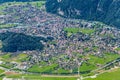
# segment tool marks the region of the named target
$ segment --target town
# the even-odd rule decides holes
[[[114,67],[120,67],[120,61],[114,63],[107,66],[103,67],[105,65],[111,62],[120,58],[120,29],[111,27],[100,22],[94,21],[88,21],[77,19],[68,19],[52,14],[46,12],[44,5],[40,8],[37,7],[32,5],[33,4],[28,3],[21,5],[14,5],[9,3],[9,7],[5,7],[1,12],[3,12],[0,16],[0,34],[9,32],[18,33],[22,33],[26,35],[33,36],[37,37],[52,38],[52,40],[44,41],[39,41],[44,45],[44,49],[39,51],[39,50],[31,50],[11,52],[5,52],[1,51],[0,54],[0,69],[4,68],[5,71],[12,72],[21,73],[25,73],[34,74],[32,73],[41,74],[78,74],[78,72],[84,76],[88,76],[92,73],[92,74],[100,72],[99,70],[95,71],[98,67],[99,68],[104,67],[102,69],[110,69]],[[0,44],[1,49],[3,43],[1,39]],[[3,77],[7,80],[5,76],[3,75],[2,74],[2,79]],[[81,61],[83,61],[81,65],[80,66]],[[77,71],[79,67],[80,71]],[[93,73],[94,70],[95,72]]]

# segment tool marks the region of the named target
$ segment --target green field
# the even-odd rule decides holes
[[[120,68],[118,69],[116,69],[109,72],[104,73],[100,75],[96,78],[82,79],[85,80],[120,80],[120,75],[119,77],[120,72]],[[41,79],[44,80],[77,80],[77,77],[42,77],[38,76],[38,78],[36,77],[35,79],[35,76],[31,76],[30,78],[30,76],[26,76],[26,78],[31,79],[29,78],[39,80]],[[36,79],[36,78],[37,78],[38,79]]]
[[[44,77],[32,76],[28,76],[30,77],[25,77],[26,80],[77,80],[77,78],[73,77]],[[17,79],[16,77],[15,79]]]
[[[120,51],[120,47],[119,47],[114,50]]]
[[[5,76],[8,78],[21,79],[24,77],[24,79],[31,80],[76,80],[77,78],[78,77],[73,75],[69,76],[63,75],[65,76],[59,75],[47,75],[43,76],[45,75],[35,74],[13,74],[15,75],[11,74],[6,74]]]
[[[65,29],[63,30],[67,32],[67,36],[71,36],[72,34],[80,32],[84,34],[89,34],[90,35],[96,31],[94,29],[84,28],[75,28],[69,27],[71,28],[66,27],[68,28],[63,28]]]
[[[89,60],[81,65],[80,70],[81,72],[89,72],[84,74],[82,75],[90,74],[89,71],[90,71],[94,70],[98,68],[97,64],[104,65],[107,63],[112,61],[120,57],[120,55],[119,54],[109,53],[104,53],[103,57],[98,57],[93,55],[89,55]]]
[[[108,62],[112,61],[120,57],[120,55],[119,54],[109,53],[104,53],[103,57],[99,57],[91,55],[88,57],[90,58],[88,62],[92,64],[103,64],[103,65],[107,63]]]
[[[56,64],[51,64],[53,65],[44,66],[40,67],[39,65],[33,65],[30,69],[29,67],[28,71],[31,72],[44,73],[52,73],[52,70],[53,72],[58,65]]]
[[[16,27],[18,25],[16,24],[0,24],[0,29],[3,28],[7,28]]]
[[[113,70],[114,71],[104,73],[100,75],[96,78],[92,79],[94,78],[90,79],[92,78],[86,79],[84,80],[120,80],[120,67],[119,69]]]
[[[38,75],[36,74],[37,75],[33,74],[26,75],[28,74],[25,74],[21,75],[9,76],[9,78],[22,78],[23,75],[25,79],[34,80],[77,80],[78,77],[76,76],[66,76],[68,77],[58,75],[54,76],[56,75],[47,76],[49,77],[45,76]],[[120,75],[119,77],[120,72],[120,68],[116,69],[114,69],[112,70],[99,75],[95,78],[88,78],[82,80],[120,80]],[[57,76],[58,76],[58,77],[57,78]],[[83,76],[83,78],[84,78],[84,77]]]
[[[21,62],[27,60],[28,56],[27,54],[22,53],[15,56],[14,56],[10,53],[6,53],[8,54],[0,55],[0,60],[7,62],[15,61],[16,62]]]
[[[5,71],[0,69],[0,74],[4,72]]]

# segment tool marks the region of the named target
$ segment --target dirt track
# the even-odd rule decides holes
[[[80,77],[77,75],[67,75],[69,76],[61,75],[41,75],[41,77]]]

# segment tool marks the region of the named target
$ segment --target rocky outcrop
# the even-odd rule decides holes
[[[101,21],[107,24],[116,26],[120,28],[120,0],[47,0],[46,4],[46,8],[48,12],[54,13],[60,15],[64,17],[73,18],[77,18],[81,19],[90,20]]]

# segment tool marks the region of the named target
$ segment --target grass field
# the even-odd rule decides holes
[[[0,29],[3,28],[7,28],[16,27],[18,25],[16,24],[0,24]]]
[[[114,50],[120,51],[120,47],[119,47]]]
[[[78,76],[76,75],[47,75],[33,74],[22,74],[9,72],[5,74],[5,77],[9,78],[18,79],[22,79],[24,76],[24,79],[29,80],[77,80]],[[116,68],[116,69],[109,70],[106,72],[97,76],[96,78],[88,78],[82,80],[120,80],[120,75],[119,77],[120,72],[120,68]],[[5,71],[1,70],[0,70],[1,73]],[[0,79],[1,80],[2,80],[2,76]],[[85,78],[84,76],[83,78]]]
[[[86,80],[120,80],[120,74],[119,76],[120,72],[120,68],[118,69],[111,70],[110,72],[107,72],[100,75],[96,78],[83,79]],[[77,77],[49,77],[51,76],[45,77],[40,77],[39,75],[38,79],[35,80],[77,80]],[[31,78],[32,80],[32,78],[35,79],[35,76],[31,77],[27,76],[25,77],[29,79]]]
[[[29,80],[76,80],[78,76],[77,75],[73,76],[75,75],[69,75],[71,76],[67,75],[69,76],[63,75],[65,76],[59,75],[47,75],[33,74],[22,74],[12,73],[10,72],[4,75],[8,78],[18,79],[22,79],[24,76],[24,79]]]
[[[99,57],[91,55],[89,56],[90,58],[89,63],[95,64],[99,63],[97,64],[104,64],[111,61],[116,59],[120,57],[120,55],[119,54],[109,53],[104,53],[103,57]]]
[[[52,75],[48,76],[50,75],[44,75],[46,76],[42,75],[44,76],[40,75],[35,74],[37,75],[33,74],[34,75],[30,74],[28,75],[24,74],[26,75],[22,75],[21,76],[21,77],[20,76],[20,75],[12,76],[8,76],[10,77],[8,78],[22,78],[22,76],[25,76],[24,77],[25,79],[32,80],[77,80],[78,76],[73,76],[75,75],[71,76],[62,76],[58,75],[54,76],[56,75]],[[92,78],[82,79],[85,80],[120,80],[120,75],[119,77],[120,72],[120,68],[116,69],[114,69],[108,72],[106,72],[97,76],[96,78]]]
[[[29,58],[27,54],[22,53],[18,55],[11,59],[14,61],[17,62],[21,62],[25,61]]]
[[[120,80],[120,68],[118,69],[116,69],[112,71],[104,73],[100,75],[96,78],[92,78],[86,79],[84,80]]]
[[[71,36],[72,34],[80,32],[84,34],[89,34],[90,35],[96,31],[94,29],[84,28],[64,28],[64,32],[65,30],[67,32],[67,36]]]
[[[59,65],[55,64],[50,65],[41,67],[38,65],[34,65],[30,68],[28,70],[29,72],[33,72],[44,73],[50,73],[55,70],[55,68]]]
[[[61,77],[57,78],[55,77],[51,77],[47,78],[49,77],[40,78],[43,80],[77,80],[77,78],[71,78]]]
[[[15,56],[11,56],[13,55],[10,53],[6,53],[8,54],[1,55],[0,58],[2,61],[9,62],[13,61],[17,62],[21,62],[27,60],[28,59],[28,55],[23,53],[19,54]]]
[[[114,54],[114,53],[104,53],[103,57],[98,57],[93,55],[89,55],[89,57],[90,59],[88,61],[82,64],[80,68],[80,72],[85,72],[82,75],[86,76],[86,75],[88,75],[92,73],[90,71],[97,69],[98,67],[97,64],[104,65],[107,63],[110,62],[120,57],[120,55],[119,54]],[[88,72],[86,73],[86,72]],[[85,74],[84,74],[85,73]]]
[[[0,69],[0,74],[4,72],[5,71]]]

